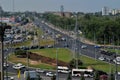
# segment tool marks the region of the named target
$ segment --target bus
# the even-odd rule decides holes
[[[70,71],[68,67],[64,66],[58,66],[57,70],[59,71],[57,72],[65,73],[69,73]]]
[[[84,75],[84,77],[93,77],[93,70],[91,69],[72,69],[72,76],[76,76],[74,77],[81,76],[83,73]]]

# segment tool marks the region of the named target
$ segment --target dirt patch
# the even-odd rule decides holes
[[[30,64],[34,65],[38,65],[40,63],[37,61],[30,60]]]
[[[47,57],[45,56],[39,55],[35,53],[30,53],[29,56],[30,61],[31,59],[31,64],[38,64],[39,62],[44,63],[51,65],[56,66],[56,60],[57,59]],[[58,63],[58,65],[63,66],[68,66],[68,63],[64,62],[60,60],[57,61]]]

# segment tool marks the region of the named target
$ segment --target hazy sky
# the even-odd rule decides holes
[[[2,5],[2,8],[6,11],[13,11],[13,1],[14,1],[15,11],[35,11],[39,12],[50,11],[60,11],[60,6],[63,5],[64,7],[64,11],[70,11],[79,12],[77,11],[84,12],[90,12],[101,11],[101,8],[105,6],[106,6],[112,9],[117,8],[115,9],[120,9],[120,0],[4,0],[0,0],[0,5]]]

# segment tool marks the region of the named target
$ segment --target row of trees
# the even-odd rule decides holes
[[[120,17],[118,16],[99,16],[87,14],[83,15],[78,15],[78,23],[79,31],[80,29],[85,37],[91,40],[94,40],[95,37],[97,43],[103,44],[105,42],[107,44],[113,43],[115,44],[119,44],[120,34]],[[55,26],[59,26],[61,28],[69,30],[74,30],[75,26],[75,17],[65,18],[67,17],[62,17],[55,15],[54,15],[50,13],[45,13],[44,15],[43,13],[43,18],[49,22],[55,25]]]

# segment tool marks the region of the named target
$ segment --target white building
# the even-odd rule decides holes
[[[102,10],[102,15],[109,15],[109,8],[107,7],[103,7]]]
[[[116,9],[112,9],[111,12],[112,15],[116,15],[116,14],[120,13],[120,10]]]

